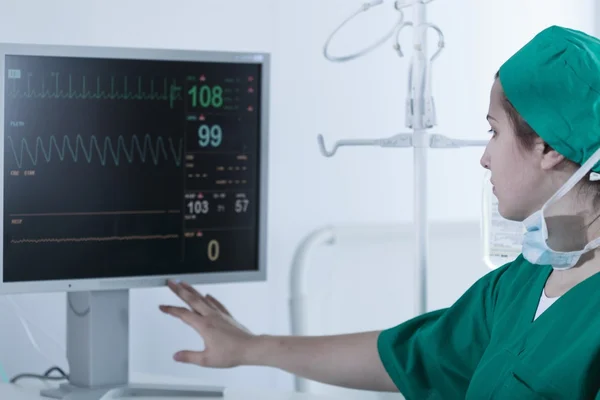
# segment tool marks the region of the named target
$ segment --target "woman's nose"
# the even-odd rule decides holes
[[[489,169],[489,158],[488,153],[486,148],[480,160],[480,162],[481,166],[485,169]]]

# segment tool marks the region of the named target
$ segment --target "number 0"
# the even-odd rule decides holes
[[[219,246],[219,242],[216,240],[211,240],[208,245],[208,257],[210,261],[216,261],[219,257],[219,250],[220,252]]]

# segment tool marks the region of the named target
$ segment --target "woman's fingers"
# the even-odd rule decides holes
[[[159,308],[162,312],[173,316],[180,319],[187,324],[198,331],[200,330],[200,316],[187,308],[174,306],[160,305]]]
[[[193,351],[183,350],[185,351],[180,351],[175,354],[173,358],[177,361],[182,363],[195,364],[201,366],[207,366],[208,364],[206,354],[205,352],[197,351]]]
[[[206,301],[207,304],[216,310],[217,308],[212,304],[208,298],[209,297],[208,295],[204,296],[199,292],[192,286],[186,282],[181,281],[180,284],[182,286],[199,297]]]
[[[199,296],[202,296],[195,288],[188,283],[183,281],[181,281],[180,284],[182,286],[193,293]]]
[[[222,312],[230,316],[232,316],[225,306],[215,298],[208,294],[205,296],[201,295],[195,288],[186,282],[179,283],[184,287],[191,292],[204,299],[209,305]]]
[[[217,309],[227,315],[231,317],[233,316],[231,314],[224,305],[215,298],[210,295],[206,295],[206,300],[210,303]]]
[[[168,281],[168,285],[171,290],[180,298],[194,310],[202,315],[208,315],[212,312],[214,312],[214,310],[203,297],[199,293],[192,289],[191,290],[180,284],[170,281]]]

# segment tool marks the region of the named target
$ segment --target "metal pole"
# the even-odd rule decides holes
[[[425,108],[424,103],[424,91],[427,63],[427,44],[426,5],[420,2],[413,4],[413,63],[413,73],[412,86],[409,90],[413,103],[413,116],[414,176],[414,214],[413,218],[415,227],[415,245],[416,249],[415,258],[415,315],[420,315],[427,311],[427,280],[428,246],[427,203],[427,163],[428,135],[424,121]]]

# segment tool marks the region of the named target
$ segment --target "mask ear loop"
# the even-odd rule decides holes
[[[600,237],[598,237],[587,244],[582,251],[582,254],[590,250],[592,250],[598,248],[600,245]]]
[[[594,249],[600,246],[600,236],[589,243],[588,244],[584,249],[585,250],[589,250]],[[600,181],[600,174],[592,171],[590,174],[589,181],[594,182]]]
[[[548,206],[550,204],[554,201],[558,201],[576,185],[600,160],[600,147],[594,153],[565,183],[543,206],[541,210],[541,216],[542,232],[545,243],[548,238],[548,231],[544,215],[544,212]],[[596,238],[585,246],[583,250],[577,251],[575,253],[583,254],[593,246],[600,244],[600,238]],[[600,178],[600,174],[593,172],[590,176],[590,180],[592,180],[592,174],[595,180],[596,179]],[[564,252],[556,252],[559,253],[566,253]]]
[[[567,193],[600,161],[600,147],[594,153],[567,181],[545,204],[542,208],[543,211],[546,208],[548,204],[563,197]],[[594,173],[594,177],[600,176],[598,173]]]

